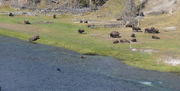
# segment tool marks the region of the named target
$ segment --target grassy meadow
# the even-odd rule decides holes
[[[74,19],[81,18],[86,19],[91,17],[91,21],[92,20],[111,22],[116,19],[110,18],[97,18],[91,14],[87,14],[83,16],[63,15],[57,15],[57,18],[54,20],[52,16],[48,16],[42,15],[41,17],[37,16],[18,16],[10,17],[6,15],[0,15],[0,34],[18,38],[24,40],[29,41],[29,38],[34,35],[39,35],[40,39],[34,42],[61,47],[83,54],[94,54],[114,57],[118,59],[122,59],[127,64],[135,67],[139,67],[145,69],[176,73],[180,72],[180,66],[172,66],[168,64],[163,63],[163,58],[178,58],[180,55],[180,42],[179,37],[180,33],[179,26],[179,22],[180,18],[178,14],[170,16],[166,14],[157,16],[148,16],[143,18],[145,19],[140,20],[140,26],[143,32],[133,32],[136,34],[136,38],[138,42],[132,43],[121,43],[113,44],[113,40],[118,40],[126,38],[128,40],[133,39],[129,36],[133,33],[131,28],[124,28],[126,27],[118,28],[95,28],[97,29],[87,28],[88,24],[82,23],[74,23],[80,21],[72,21],[69,19]],[[160,30],[160,34],[152,34],[144,33],[144,29],[148,27],[152,27],[152,26]],[[172,31],[166,32],[161,29],[168,26],[177,26],[177,31]],[[121,38],[111,38],[109,35],[111,31],[119,31]],[[150,49],[159,50],[149,53],[140,51],[146,49]],[[85,34],[79,34],[77,30],[81,28],[85,30]],[[130,45],[138,50],[138,52],[130,51]],[[152,39],[152,35],[156,35],[162,39],[156,40],[157,39]],[[42,23],[40,24],[35,22],[39,22],[44,21],[55,22],[53,23]],[[24,20],[29,20],[30,24],[28,25],[23,23]],[[19,21],[22,24],[18,24]],[[92,24],[97,24],[96,22]]]

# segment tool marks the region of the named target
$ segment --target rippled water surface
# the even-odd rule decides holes
[[[81,54],[61,48],[56,47],[47,45],[30,43],[28,41],[24,41],[14,38],[1,35],[0,34],[0,86],[2,91],[180,91],[180,77],[169,73],[165,73],[154,71],[145,70],[133,67],[126,65],[120,61],[115,59],[111,57],[82,55],[86,58],[80,58]]]

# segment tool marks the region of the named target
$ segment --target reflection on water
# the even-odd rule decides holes
[[[129,66],[111,57],[98,56],[94,56],[82,55],[86,58],[80,58],[81,54],[61,48],[40,44],[34,44],[27,41],[23,41],[18,39],[0,35],[0,86],[3,91],[179,91],[180,89],[179,82],[180,84],[180,77],[169,73],[161,73],[161,72],[145,70]]]

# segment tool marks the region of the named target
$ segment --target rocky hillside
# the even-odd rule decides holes
[[[159,12],[173,14],[173,13],[177,13],[180,8],[179,4],[180,6],[180,4],[179,0],[147,0],[149,1],[145,4],[145,8],[142,10],[145,14],[146,15],[155,13]]]
[[[142,11],[143,11],[145,15],[159,15],[165,13],[171,14],[176,13],[179,11],[180,7],[180,1],[178,0],[135,0],[135,2],[136,8],[140,7],[142,5],[141,3],[146,1],[146,3],[144,3],[144,7],[142,7]],[[125,10],[124,0],[108,0],[106,4],[103,5],[98,12],[101,12],[101,14],[105,14],[107,16],[117,17],[116,18],[120,15],[121,15],[121,10],[122,12],[124,8]],[[110,13],[109,15],[106,14]]]

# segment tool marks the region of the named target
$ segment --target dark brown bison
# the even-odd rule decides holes
[[[27,24],[31,24],[28,20],[24,20],[24,23]]]
[[[137,42],[137,40],[135,39],[130,40],[133,42]]]
[[[115,44],[116,43],[120,43],[118,42],[120,41],[116,40],[112,42]]]
[[[56,14],[54,14],[53,16],[54,20],[56,18]]]
[[[122,43],[129,43],[131,42],[125,39],[124,40],[122,39],[119,41]]]
[[[160,33],[158,29],[153,29],[152,32],[155,33]]]
[[[136,32],[139,32],[137,31],[142,29],[139,27],[134,27],[134,23],[132,26],[132,31],[136,30]],[[141,30],[141,32],[142,32],[142,31]]]
[[[80,23],[83,23],[82,19],[81,21],[80,19]]]
[[[151,37],[154,39],[160,39],[160,38],[154,35]]]
[[[36,36],[32,36],[29,40],[30,42],[35,41],[38,39],[40,39],[38,35],[34,35]]]
[[[11,13],[9,13],[9,16],[11,17],[15,16]]]
[[[84,23],[88,23],[88,21],[84,21]]]
[[[152,27],[150,28],[146,28],[144,32],[147,33],[145,32],[149,33],[153,33],[153,30],[156,28]]]
[[[145,33],[151,33],[151,29],[150,28],[146,28],[144,32]]]
[[[82,33],[82,32],[86,31],[83,29],[78,29],[78,31],[81,35]]]
[[[135,37],[135,34],[132,34],[131,37]]]
[[[119,34],[120,35],[121,34],[117,31],[113,31],[110,33],[110,37],[115,38],[120,38]]]

